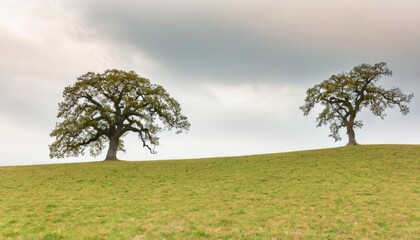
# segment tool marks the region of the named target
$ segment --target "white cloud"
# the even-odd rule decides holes
[[[44,162],[48,157],[48,143],[43,135],[34,128],[25,126],[20,119],[0,115],[0,121],[1,143],[2,149],[1,153],[2,157],[2,161],[0,161],[0,165],[17,165]]]
[[[181,104],[192,125],[189,134],[162,133],[157,155],[151,155],[142,148],[134,135],[127,138],[128,153],[119,157],[130,159],[156,159],[221,156],[286,151],[343,145],[328,138],[328,128],[315,128],[316,113],[304,118],[298,108],[302,104],[306,89],[336,73],[349,70],[356,64],[386,60],[394,71],[395,84],[405,91],[417,94],[411,106],[412,111],[406,118],[391,110],[389,118],[382,122],[367,113],[360,116],[366,123],[364,128],[356,133],[362,143],[418,143],[418,129],[420,87],[417,80],[419,53],[417,49],[420,34],[417,30],[420,20],[417,10],[420,6],[419,1],[335,1],[331,0],[311,1],[304,0],[228,1],[121,1],[38,1],[16,0],[3,2],[0,11],[0,51],[4,57],[0,58],[0,142],[3,165],[91,160],[89,156],[74,159],[48,160],[48,145],[52,140],[48,135],[54,126],[56,111],[64,87],[74,82],[78,76],[88,71],[100,72],[110,68],[133,70],[166,88]],[[385,86],[394,85],[387,80]]]
[[[40,162],[48,162],[48,145],[53,140],[48,136],[56,123],[57,104],[61,99],[63,88],[75,81],[77,77],[89,71],[103,71],[108,68],[124,67],[132,62],[136,64],[152,65],[151,61],[143,61],[140,52],[131,54],[121,51],[110,43],[102,40],[95,32],[83,23],[75,12],[51,1],[7,1],[0,11],[0,51],[3,56],[0,60],[0,105],[1,133],[2,157],[12,164],[18,164]]]

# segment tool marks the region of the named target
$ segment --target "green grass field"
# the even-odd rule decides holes
[[[0,167],[0,239],[229,239],[420,239],[420,145],[367,145],[319,150],[251,156],[177,161],[129,162],[103,162],[72,164],[8,167]]]

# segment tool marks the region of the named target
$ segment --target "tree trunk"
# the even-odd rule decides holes
[[[358,143],[356,142],[354,128],[353,130],[353,125],[348,125],[347,128],[348,142],[347,146],[352,145],[357,145]]]
[[[115,136],[111,136],[109,140],[109,146],[106,158],[105,157],[105,161],[107,161],[118,160],[116,155],[118,150],[118,146],[119,138],[118,138]]]

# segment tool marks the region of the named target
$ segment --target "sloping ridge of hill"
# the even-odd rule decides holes
[[[416,239],[420,234],[420,145],[361,145],[357,146],[249,156],[187,160],[132,162],[102,162],[10,167],[0,167],[0,239],[307,239]]]

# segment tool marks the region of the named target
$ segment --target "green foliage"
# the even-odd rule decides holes
[[[383,118],[386,116],[385,112],[386,108],[391,108],[397,105],[404,116],[409,112],[408,104],[413,97],[413,94],[407,95],[403,94],[401,90],[395,87],[387,91],[382,87],[374,85],[382,76],[391,76],[392,72],[387,66],[385,62],[381,62],[373,65],[363,64],[354,67],[350,72],[333,75],[328,79],[307,90],[307,94],[304,105],[300,108],[306,116],[314,108],[315,104],[321,104],[324,108],[318,116],[316,120],[318,127],[325,125],[330,125],[331,136],[337,141],[341,140],[339,133],[339,129],[346,128],[348,134],[353,131],[353,128],[361,128],[363,125],[362,121],[356,120],[356,116],[363,108],[367,108],[376,116]]]
[[[110,149],[113,143],[118,150],[124,150],[124,144],[121,138],[130,132],[137,133],[144,146],[154,153],[154,146],[159,144],[158,133],[164,130],[176,129],[178,133],[189,129],[190,125],[186,117],[181,114],[181,108],[179,103],[167,93],[163,87],[153,84],[147,79],[140,77],[133,71],[127,72],[113,69],[101,74],[90,72],[78,78],[74,85],[66,87],[63,94],[64,99],[59,105],[58,118],[63,118],[62,122],[58,123],[50,135],[56,138],[55,142],[50,145],[50,157],[64,157],[77,156],[84,153],[85,149],[90,148],[90,155],[97,156],[105,147],[105,142],[110,141]]]
[[[420,161],[420,145],[359,146],[287,153],[225,158],[173,161],[83,163],[13,167],[0,167],[0,239],[212,239],[417,239],[419,235],[420,203],[419,171]]]

